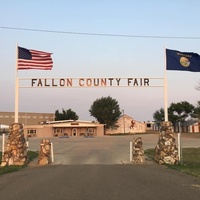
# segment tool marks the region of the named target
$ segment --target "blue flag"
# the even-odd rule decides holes
[[[200,72],[200,55],[196,53],[190,52],[181,52],[174,50],[166,49],[166,69],[169,70],[176,70],[187,71],[196,72]]]

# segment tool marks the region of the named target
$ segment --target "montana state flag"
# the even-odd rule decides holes
[[[169,70],[176,70],[187,71],[196,72],[200,72],[200,55],[196,53],[190,52],[182,52],[174,50],[166,49],[166,69]]]

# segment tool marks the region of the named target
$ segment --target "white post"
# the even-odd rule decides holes
[[[17,123],[18,123],[18,111],[19,101],[18,103],[19,99],[19,90],[18,92],[19,88],[19,84],[18,73],[18,45],[16,45],[16,59],[15,74],[15,117],[14,122]]]
[[[51,161],[54,162],[54,156],[53,147],[53,143],[51,143]]]
[[[2,137],[2,159],[5,151],[5,134],[3,134]]]
[[[181,146],[180,137],[180,133],[178,133],[178,153],[179,163],[181,160]]]
[[[130,145],[130,162],[132,162],[133,158],[133,142],[131,140]]]
[[[165,52],[164,61],[165,65],[164,74],[164,114],[165,112],[164,119],[166,121],[168,121],[168,102],[167,87],[167,77],[166,62],[166,49],[165,47]]]
[[[178,140],[178,150],[179,162],[182,163],[183,161],[182,151],[181,140],[181,124],[179,121],[178,125],[179,123],[179,127]]]
[[[27,152],[28,152],[29,145],[29,141],[27,140],[26,140]]]

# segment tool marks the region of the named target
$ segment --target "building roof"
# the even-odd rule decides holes
[[[46,121],[41,123],[46,124],[54,124],[69,123],[74,123],[72,122],[77,123],[87,123],[92,124],[90,123],[98,124],[100,123],[96,121],[92,121],[80,120],[59,120],[57,121]]]
[[[200,122],[200,120],[198,119],[191,119],[183,123],[184,126],[188,126],[196,124],[198,122]]]
[[[54,124],[51,126],[55,128],[64,127],[95,127],[99,124],[83,124],[85,123],[81,124],[75,124],[73,125],[72,123],[72,125],[68,123],[63,123],[61,124]]]
[[[90,127],[88,128],[93,127],[102,126],[105,124],[101,124],[98,122],[90,121],[74,120],[63,120],[61,121],[48,121],[39,125],[29,125],[25,126],[28,128],[31,127],[38,128],[42,128],[46,126],[49,126],[55,128],[59,128],[64,127],[62,128],[73,127]]]

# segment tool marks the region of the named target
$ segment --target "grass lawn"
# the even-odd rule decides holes
[[[21,166],[10,166],[0,167],[0,175],[7,173],[11,173],[12,172],[17,171],[27,166],[28,165],[25,165]],[[38,152],[29,151],[28,154],[29,162],[36,158],[37,156],[38,158]],[[2,152],[0,152],[0,163],[1,165],[2,156]]]
[[[182,151],[183,156],[182,157],[182,162],[181,164],[173,165],[165,165],[172,169],[176,170],[196,176],[200,177],[200,148],[183,148]],[[145,151],[145,153],[146,155],[153,160],[154,158],[154,149],[149,149]]]

